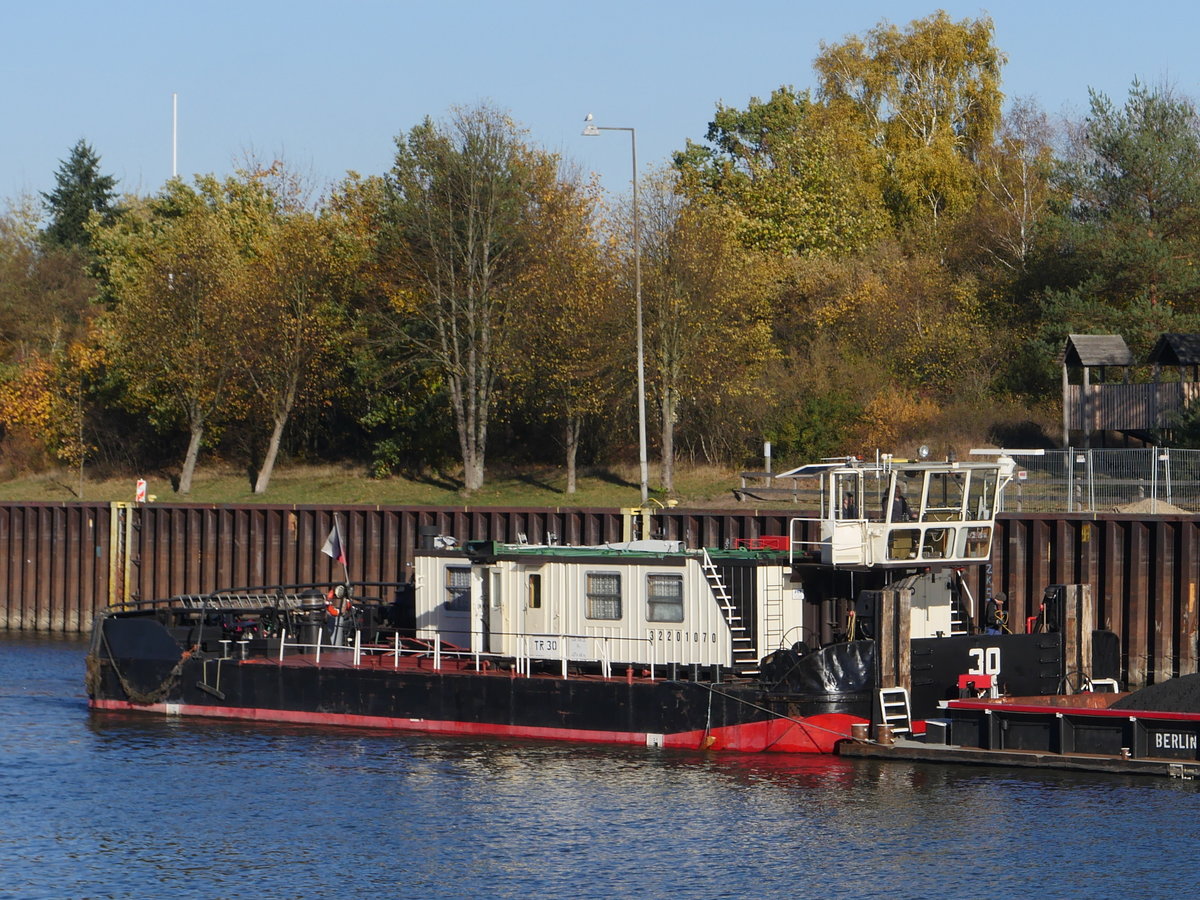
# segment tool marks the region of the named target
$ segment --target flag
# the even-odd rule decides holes
[[[345,549],[345,545],[339,519],[335,516],[333,526],[322,548],[322,552],[326,555],[346,566],[347,560]]]

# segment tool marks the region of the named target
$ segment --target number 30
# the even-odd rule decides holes
[[[988,647],[986,648],[973,648],[968,652],[974,661],[974,665],[967,674],[978,675],[999,675],[1001,666],[1000,659],[1000,647]]]

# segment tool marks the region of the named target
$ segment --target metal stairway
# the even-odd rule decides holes
[[[879,689],[879,697],[882,723],[891,726],[892,734],[911,734],[911,714],[908,690],[902,687],[891,687]]]
[[[759,659],[753,638],[748,635],[742,619],[733,603],[733,599],[719,571],[705,548],[703,552],[702,570],[730,630],[732,639],[732,658],[734,671],[742,675],[755,675],[759,673]]]
[[[950,633],[952,636],[961,635],[967,635],[969,631],[966,624],[963,620],[958,602],[951,603],[950,618],[951,626]]]

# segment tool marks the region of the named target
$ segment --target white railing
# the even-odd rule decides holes
[[[280,633],[278,660],[282,665],[287,650],[313,651],[315,665],[320,664],[323,651],[352,649],[351,666],[360,667],[365,656],[381,655],[393,657],[393,668],[399,668],[401,659],[407,657],[430,657],[433,670],[442,671],[445,658],[472,660],[476,671],[482,670],[488,661],[512,660],[517,675],[530,677],[533,661],[559,661],[563,678],[569,677],[569,663],[574,662],[599,662],[603,678],[611,678],[613,665],[648,666],[652,680],[656,677],[657,643],[654,639],[622,636],[492,632],[492,636],[521,638],[516,644],[522,649],[515,655],[461,649],[447,649],[437,632],[418,638],[402,639],[398,631],[394,633],[392,645],[363,645],[361,629],[354,628],[350,646],[325,640],[324,626],[318,628],[316,644],[290,640],[287,630]],[[649,662],[630,659],[614,659],[613,645],[617,643],[650,645]],[[596,654],[571,654],[568,649],[572,640],[598,641],[600,653]],[[553,641],[557,656],[525,652],[529,639]],[[421,646],[403,646],[403,640],[421,641]]]

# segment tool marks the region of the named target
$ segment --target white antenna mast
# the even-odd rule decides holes
[[[173,106],[172,116],[173,120],[172,125],[172,178],[177,177],[177,92],[172,92],[172,108]]]

